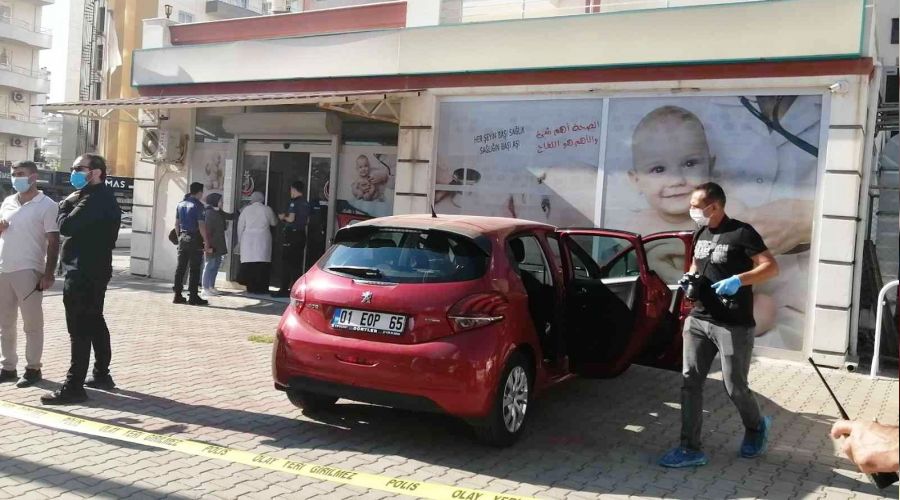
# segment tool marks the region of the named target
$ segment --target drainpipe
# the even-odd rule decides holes
[[[156,235],[156,227],[157,223],[156,219],[157,213],[158,197],[159,187],[165,177],[167,171],[165,169],[160,176],[158,172],[160,164],[156,163],[154,171],[154,184],[152,197],[153,203],[151,210],[150,239],[149,261],[147,275],[148,278],[152,278],[154,262]],[[158,175],[159,179],[155,179]]]
[[[859,207],[857,213],[861,216],[869,213],[869,207],[871,200],[869,195],[875,138],[875,128],[880,84],[883,71],[882,63],[875,61],[874,66],[873,77],[868,83],[868,95],[867,118],[865,129],[865,141]],[[867,231],[862,228],[858,228],[855,249],[853,288],[851,298],[850,336],[849,343],[849,355],[856,360],[858,354],[857,349],[858,337],[860,300],[864,253],[863,249],[864,239]],[[865,220],[860,221],[868,225],[871,221]]]

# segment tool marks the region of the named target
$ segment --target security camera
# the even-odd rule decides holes
[[[290,149],[291,145],[289,142],[285,142],[284,144],[283,142],[283,149],[288,150]]]
[[[828,87],[832,93],[846,93],[849,89],[849,85],[846,81],[843,80],[836,82]]]

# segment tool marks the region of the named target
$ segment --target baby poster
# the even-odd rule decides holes
[[[231,160],[232,145],[224,143],[193,143],[191,155],[191,182],[199,182],[204,184],[204,196],[213,193],[224,194],[226,175],[226,165],[233,165],[233,160],[226,163],[226,160]]]
[[[562,226],[593,226],[598,197],[598,163],[600,151],[602,99],[548,99],[542,100],[444,101],[440,107],[440,121],[434,202],[437,213],[490,215],[521,218]]]
[[[380,146],[346,146],[341,150],[336,213],[362,215],[376,217],[391,215],[393,211],[396,167],[396,148]]]
[[[688,212],[691,191],[699,184],[712,180],[724,186],[727,197],[726,213],[754,226],[777,259],[781,270],[779,277],[754,289],[754,316],[757,323],[757,345],[792,350],[802,349],[809,284],[809,253],[819,161],[819,144],[822,95],[740,96],[639,98],[608,98],[607,120],[602,124],[604,98],[490,99],[443,100],[439,108],[438,148],[434,199],[436,212],[516,217],[567,227],[585,226],[627,230],[646,235],[663,231],[697,229]],[[684,273],[684,248],[673,242],[647,246],[650,267],[672,286]]]
[[[754,288],[754,315],[757,325],[757,345],[795,350],[802,349],[809,275],[809,256],[818,165],[821,109],[821,95],[786,96],[747,96],[610,99],[606,149],[604,165],[605,183],[601,226],[648,234],[668,230],[694,230],[696,226],[688,214],[691,191],[702,182],[715,181],[722,185],[727,197],[726,214],[753,225],[777,259],[781,271],[778,278]],[[671,285],[683,274],[683,251],[675,245],[647,249],[651,267]]]

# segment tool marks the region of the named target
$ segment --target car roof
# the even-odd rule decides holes
[[[543,229],[552,231],[556,229],[554,226],[537,222],[522,219],[467,215],[439,215],[435,217],[430,214],[412,214],[408,215],[400,215],[377,218],[359,222],[349,227],[395,227],[428,230],[439,230],[459,234],[474,239],[480,237],[492,235],[502,235],[526,229]]]

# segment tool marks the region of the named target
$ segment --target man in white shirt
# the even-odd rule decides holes
[[[23,161],[15,164],[12,169],[12,184],[16,193],[7,197],[0,206],[0,369],[0,383],[17,381],[17,314],[21,310],[26,341],[26,363],[24,375],[17,382],[17,387],[27,387],[41,380],[41,359],[43,347],[43,328],[42,291],[52,288],[59,250],[58,204],[37,189],[38,170],[35,162]]]

